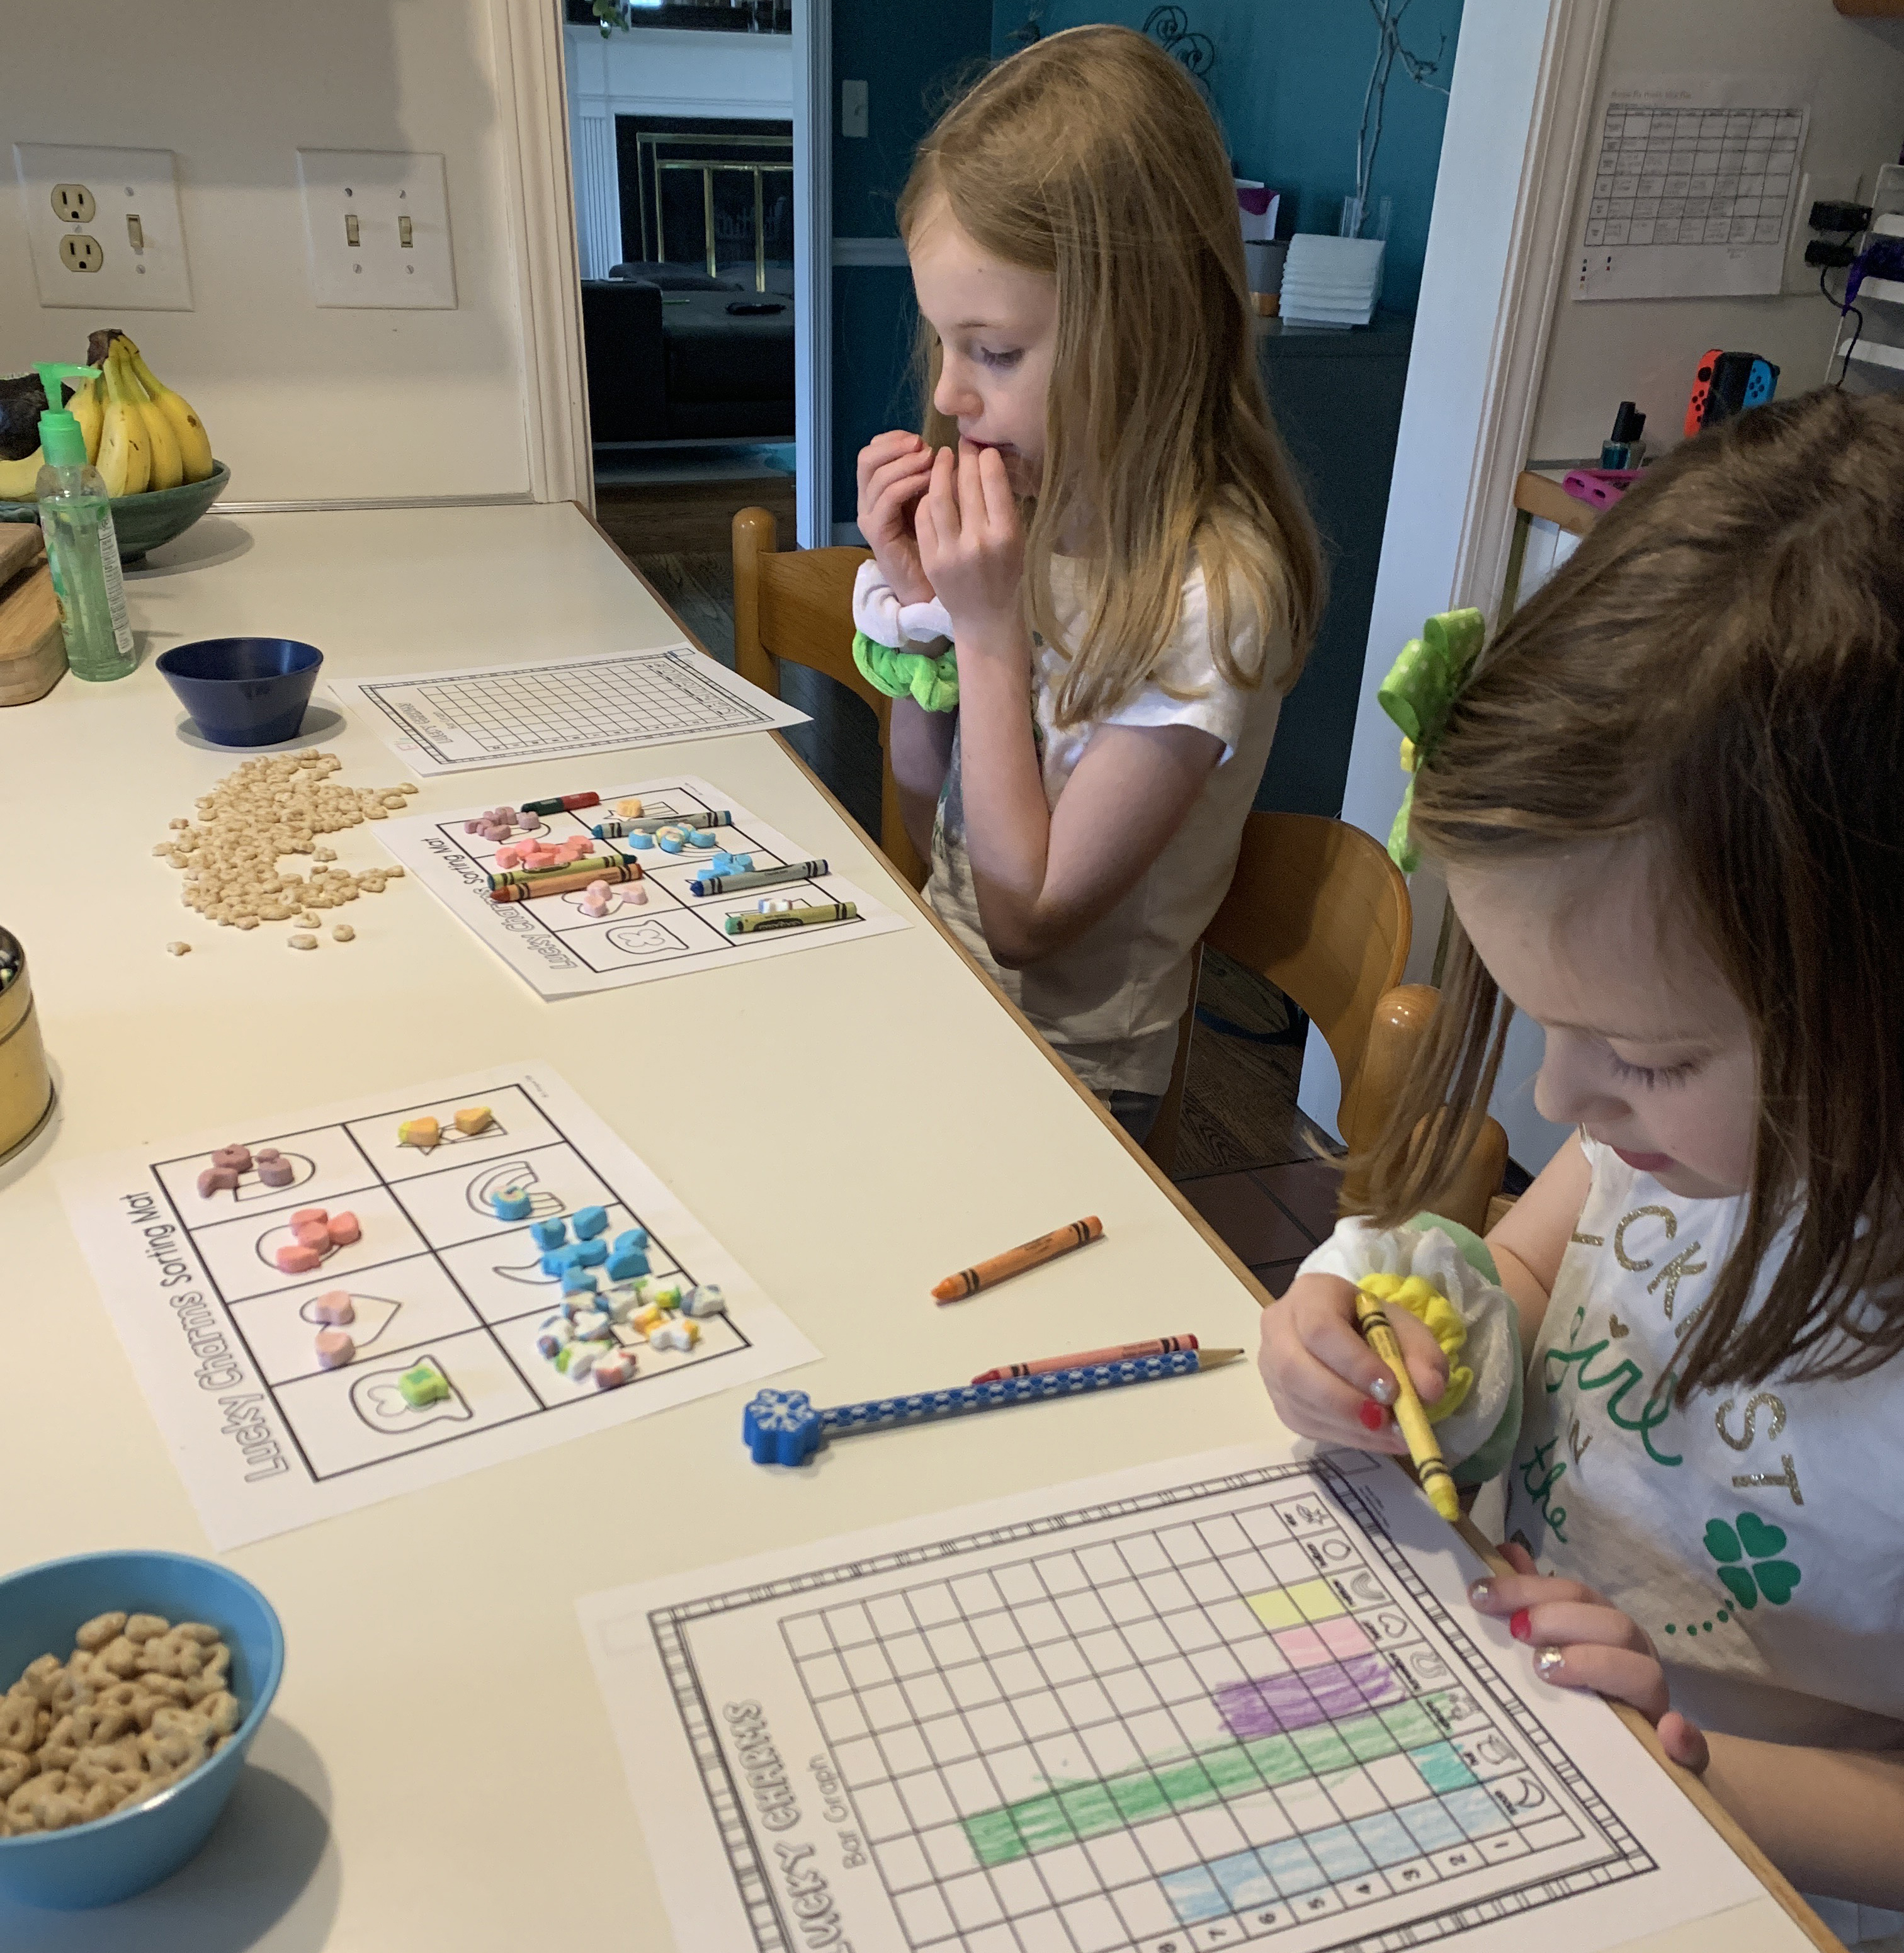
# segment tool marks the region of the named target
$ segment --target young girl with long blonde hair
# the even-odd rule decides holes
[[[1847,1941],[1887,1938],[1904,1927],[1904,401],[1824,392],[1762,408],[1683,446],[1634,488],[1482,654],[1470,677],[1445,668],[1424,688],[1407,839],[1444,867],[1457,926],[1429,1049],[1369,1168],[1373,1214],[1344,1223],[1264,1317],[1263,1371],[1284,1423],[1310,1437],[1397,1452],[1391,1381],[1354,1328],[1354,1284],[1463,1260],[1461,1233],[1427,1216],[1492,1092],[1509,1011],[1523,1010],[1546,1030],[1535,1104],[1577,1130],[1482,1243],[1466,1238],[1466,1328],[1515,1331],[1531,1362],[1503,1365],[1504,1396],[1455,1409],[1488,1474],[1506,1466],[1508,1575],[1476,1582],[1473,1601],[1532,1646],[1539,1676],[1633,1704],[1796,1883],[1830,1901],[1826,1918]],[[1441,1347],[1411,1315],[1389,1309],[1423,1398],[1438,1401],[1451,1372]]]
[[[1166,1086],[1195,943],[1225,891],[1285,692],[1297,676],[1320,607],[1322,578],[1313,531],[1270,422],[1259,381],[1231,174],[1214,124],[1183,71],[1138,34],[1088,27],[1058,34],[999,64],[946,114],[923,143],[899,209],[923,322],[931,404],[924,434],[883,433],[859,456],[859,525],[874,553],[855,594],[860,668],[894,696],[892,758],[921,846],[934,809],[929,897],[938,914],[1087,1083],[1140,1138]]]

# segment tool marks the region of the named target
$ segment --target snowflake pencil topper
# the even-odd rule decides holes
[[[1400,763],[1409,780],[1388,838],[1388,852],[1404,874],[1415,871],[1419,858],[1408,835],[1416,772],[1441,741],[1453,707],[1482,646],[1485,622],[1479,609],[1466,608],[1438,614],[1426,620],[1421,635],[1406,644],[1379,690],[1378,702],[1403,732]]]

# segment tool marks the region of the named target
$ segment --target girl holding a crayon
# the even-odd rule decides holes
[[[922,851],[931,825],[930,901],[953,932],[1134,1135],[1147,1133],[1168,1081],[1196,942],[1225,892],[1285,692],[1297,676],[1322,599],[1318,547],[1262,395],[1230,168],[1215,127],[1188,77],[1152,43],[1125,29],[1093,26],[1054,35],[995,67],[925,138],[899,209],[921,311],[930,394],[925,434],[883,433],[858,457],[858,522],[874,553],[856,591],[857,657],[868,679],[894,695],[892,757]]]
[[[1473,1604],[1509,1622],[1545,1682],[1622,1699],[1654,1719],[1667,1753],[1693,1769],[1847,1942],[1892,1940],[1904,1923],[1904,400],[1824,391],[1761,408],[1702,435],[1649,471],[1471,666],[1451,651],[1460,620],[1444,619],[1397,678],[1421,706],[1404,842],[1443,866],[1457,921],[1429,1048],[1369,1166],[1372,1214],[1342,1224],[1264,1317],[1262,1368],[1278,1413],[1294,1431],[1335,1444],[1397,1451],[1392,1379],[1355,1330],[1356,1284],[1451,1262],[1470,1331],[1517,1334],[1532,1361],[1501,1365],[1506,1395],[1464,1420],[1506,1475],[1508,1575],[1476,1583]],[[1535,1103],[1577,1131],[1482,1243],[1418,1214],[1446,1180],[1493,1088],[1508,1013],[1520,1008],[1546,1030]],[[1448,1387],[1448,1361],[1413,1315],[1388,1310],[1413,1381],[1431,1407]],[[1522,1412],[1489,1428],[1523,1378]]]

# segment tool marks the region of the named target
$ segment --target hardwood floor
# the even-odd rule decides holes
[[[717,480],[667,480],[638,483],[598,482],[596,491],[596,517],[626,554],[638,560],[653,555],[676,553],[726,554],[729,547],[732,517],[739,509],[751,506],[766,506],[776,517],[783,544],[791,544],[795,528],[795,497],[793,477],[783,473],[766,473],[756,476]]]
[[[1184,1181],[1288,1168],[1277,1182],[1301,1183],[1335,1169],[1316,1165],[1320,1133],[1298,1109],[1296,1096],[1302,1056],[1300,1036],[1288,1042],[1293,1014],[1286,998],[1262,978],[1214,952],[1206,955],[1178,1149],[1175,1177]],[[881,765],[875,719],[863,701],[825,677],[789,664],[781,667],[783,696],[811,715],[811,723],[789,729],[789,741],[870,834],[879,831]],[[731,559],[726,551],[628,552],[710,653],[732,666],[734,658]],[[1252,1237],[1248,1260],[1276,1260]]]

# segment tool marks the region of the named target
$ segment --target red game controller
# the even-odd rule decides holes
[[[1683,430],[1687,438],[1698,435],[1703,427],[1707,403],[1717,363],[1723,356],[1724,348],[1712,348],[1702,353],[1696,368],[1695,381],[1690,393]]]

